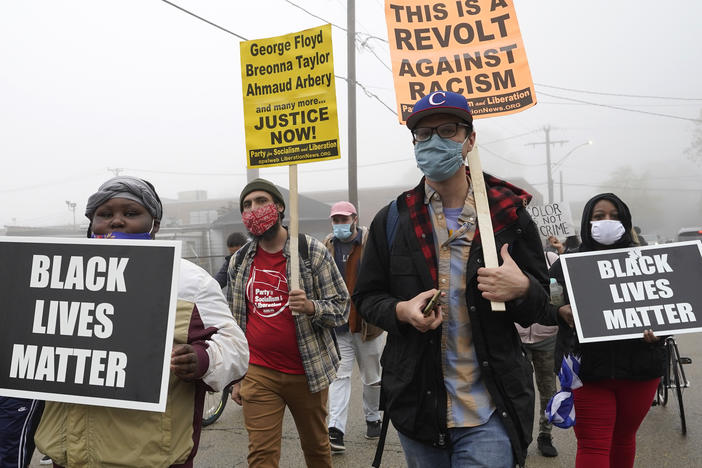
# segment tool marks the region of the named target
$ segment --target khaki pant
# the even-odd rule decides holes
[[[245,425],[249,435],[249,453],[247,459],[249,467],[278,467],[281,453],[281,443],[283,420],[286,405],[290,410],[297,428],[307,467],[314,468],[332,468],[328,431],[326,424],[328,388],[316,393],[310,393],[305,375],[294,375],[284,373],[268,368],[250,364],[248,372],[241,384],[240,393],[242,400]]]

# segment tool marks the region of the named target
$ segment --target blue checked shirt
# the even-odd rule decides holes
[[[489,419],[495,408],[483,381],[472,338],[472,332],[466,299],[466,267],[476,228],[477,218],[475,203],[471,186],[462,209],[456,218],[445,212],[439,194],[425,183],[425,198],[433,228],[438,267],[438,286],[445,294],[441,299],[443,311],[442,332],[442,358],[444,381],[447,393],[447,427],[472,427],[484,424]]]

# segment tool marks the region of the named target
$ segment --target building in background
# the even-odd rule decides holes
[[[201,266],[212,274],[218,271],[227,252],[226,239],[229,234],[237,231],[246,235],[247,231],[243,225],[239,208],[238,198],[221,198],[209,199],[206,190],[180,191],[176,199],[163,199],[164,215],[157,238],[161,240],[180,240],[182,244],[182,256]],[[299,231],[307,233],[321,241],[328,234],[330,227],[329,213],[331,204],[349,198],[346,189],[303,193],[298,195],[299,215]],[[396,187],[359,188],[359,221],[361,225],[369,225],[377,212],[395,198],[397,194],[412,187]],[[5,236],[85,238],[88,224],[86,219],[82,224],[41,227],[17,226],[4,226]],[[533,203],[541,203],[543,198],[540,193],[523,179],[506,179],[534,195]],[[285,225],[290,220],[289,191],[283,187],[277,186],[286,201]]]

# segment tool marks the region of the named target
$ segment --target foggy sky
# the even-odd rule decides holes
[[[66,201],[75,202],[81,219],[86,199],[111,174],[108,167],[151,180],[163,197],[175,198],[179,191],[205,189],[211,198],[236,196],[245,182],[245,151],[238,39],[157,0],[87,1],[54,1],[0,2],[0,155],[0,226],[14,224],[36,226],[73,223]],[[649,232],[674,232],[681,225],[702,225],[702,167],[689,161],[683,151],[691,144],[694,124],[690,121],[616,110],[558,99],[543,93],[636,110],[699,119],[702,106],[701,71],[702,3],[690,0],[671,4],[649,1],[515,1],[515,5],[539,103],[534,107],[516,115],[477,120],[475,125],[484,169],[500,177],[522,176],[546,194],[545,147],[527,145],[544,140],[543,126],[551,126],[551,139],[568,141],[551,149],[554,162],[589,139],[595,144],[575,149],[561,166],[567,202],[589,199],[617,169],[628,166],[645,181],[633,185],[647,204],[664,207],[632,213]],[[420,176],[415,164],[408,132],[385,106],[358,89],[358,178],[360,188],[382,185],[414,186]],[[176,3],[249,39],[285,34],[324,23],[283,0],[250,2],[182,0]],[[347,188],[346,81],[336,79],[342,159],[300,166],[300,192]],[[395,102],[387,43],[372,39],[367,42],[385,65],[366,48],[357,46],[357,80],[394,110]],[[379,0],[357,1],[357,31],[387,38],[383,2]],[[339,26],[346,25],[346,3],[340,0],[296,0],[309,11]],[[346,76],[346,34],[333,27],[335,74]],[[578,93],[552,87],[618,94],[696,98],[685,101]],[[288,187],[286,168],[263,169],[260,175]]]

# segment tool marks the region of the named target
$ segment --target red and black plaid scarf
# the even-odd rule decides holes
[[[488,174],[484,174],[494,233],[498,232],[518,220],[517,208],[528,204],[532,197],[529,193],[507,182],[494,177]],[[421,251],[429,266],[433,281],[436,285],[438,274],[436,253],[433,238],[433,230],[430,215],[427,207],[424,203],[425,195],[423,177],[418,186],[404,194],[408,209],[411,225],[419,243]],[[479,233],[477,228],[472,244],[479,244]],[[466,176],[470,176],[470,169],[466,166]]]

